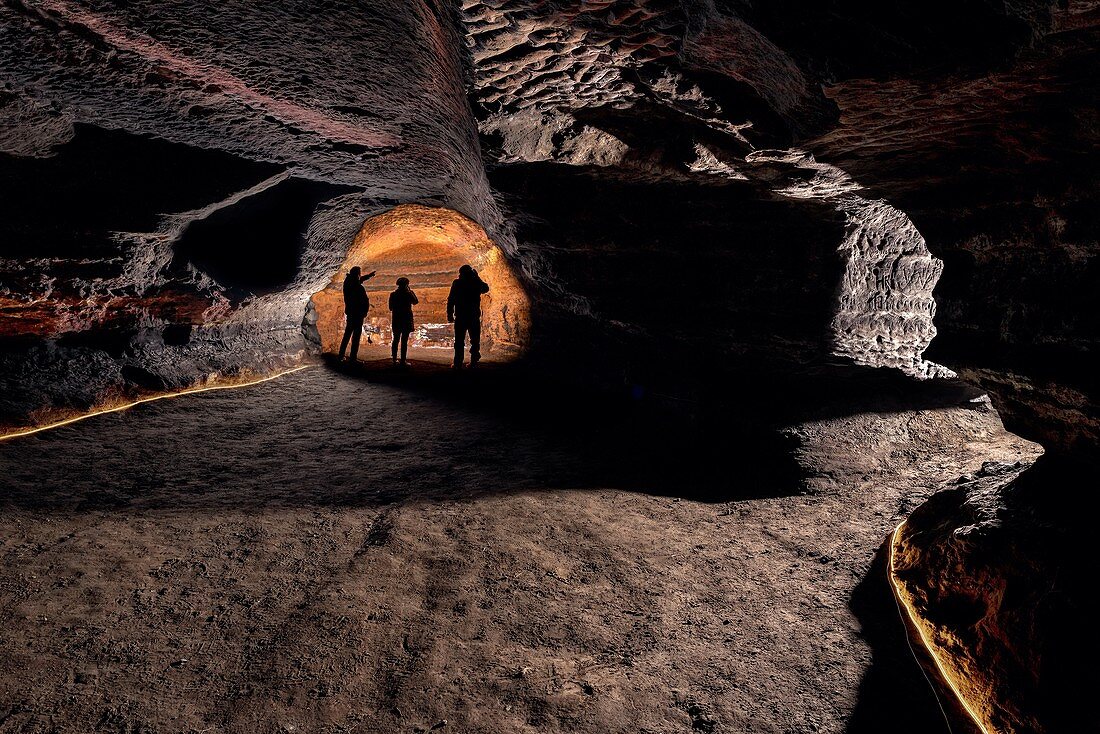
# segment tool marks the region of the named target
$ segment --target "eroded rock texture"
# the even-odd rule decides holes
[[[1091,691],[1096,678],[1090,671],[1100,650],[1095,635],[1089,634],[1093,615],[1088,603],[1092,582],[1088,548],[1089,525],[1050,496],[1078,478],[1043,460],[1021,476],[1022,465],[989,462],[978,472],[960,478],[954,487],[939,493],[912,514],[899,534],[895,565],[903,595],[921,612],[921,622],[948,670],[990,732],[1077,732],[1092,716]]]
[[[45,2],[10,2],[0,6],[3,225],[2,277],[4,421],[20,422],[39,409],[87,407],[119,389],[163,389],[217,374],[266,369],[299,358],[309,349],[300,329],[307,299],[331,279],[366,216],[410,200],[453,206],[492,228],[499,224],[479,159],[477,138],[462,84],[462,46],[449,7],[425,3],[354,4],[148,3]]]
[[[839,127],[809,144],[820,158],[837,165],[905,211],[928,240],[930,250],[946,264],[937,291],[939,336],[928,355],[988,388],[1010,429],[1042,441],[1048,450],[1079,455],[1094,452],[1097,444],[1097,290],[1098,225],[1091,202],[1097,197],[1097,134],[1095,113],[1098,13],[1094,3],[1068,3],[1035,29],[1042,34],[1025,49],[987,69],[922,77],[841,80],[827,90],[842,110]]]
[[[308,296],[333,277],[366,216],[404,202],[449,206],[479,222],[508,258],[535,302],[534,343],[555,358],[565,330],[584,331],[621,346],[604,379],[630,383],[653,368],[639,353],[695,349],[701,362],[739,368],[769,362],[789,373],[838,359],[927,377],[947,373],[922,355],[936,332],[933,293],[945,259],[980,250],[989,268],[959,266],[940,289],[950,326],[936,353],[938,361],[983,381],[1019,426],[1060,446],[1092,445],[1089,378],[1045,378],[1023,339],[1037,329],[1074,355],[1073,375],[1088,375],[1087,345],[1039,293],[1022,332],[988,322],[1019,289],[1005,282],[1038,260],[1056,276],[1069,268],[1059,242],[1046,249],[1027,235],[1036,228],[1000,220],[994,233],[985,205],[1005,168],[1066,157],[1040,148],[1056,131],[1020,143],[984,133],[1002,106],[983,98],[1019,99],[1033,91],[1085,100],[1094,9],[1081,4],[1058,10],[1036,1],[999,9],[984,3],[875,9],[838,1],[814,7],[658,0],[434,4],[159,4],[26,0],[3,6],[5,198],[23,215],[6,218],[3,300],[9,423],[43,407],[90,404],[117,387],[179,385],[209,374],[266,368],[311,350],[299,331]],[[1005,159],[998,169],[978,171],[960,203],[958,184],[941,169],[991,151]],[[653,389],[690,395],[702,389],[692,374],[667,368],[644,378]],[[1068,201],[1064,182],[1044,194],[1019,186],[1010,201]],[[992,256],[998,237],[1030,242],[1015,261]],[[564,204],[563,190],[588,191],[586,216]],[[1094,240],[1085,231],[1072,250],[1087,269]],[[1091,122],[1078,114],[1071,138],[1090,141]],[[995,349],[975,344],[992,332],[1006,337]],[[562,223],[589,218],[585,230]]]
[[[956,373],[987,390],[1010,429],[1044,444],[1052,465],[1074,466],[1075,485],[1092,486],[1099,435],[1098,384],[1097,74],[1100,5],[1090,0],[976,0],[884,3],[723,0],[389,0],[370,2],[7,0],[0,13],[0,424],[28,424],[51,412],[86,409],[120,392],[155,391],[295,362],[317,352],[308,299],[334,281],[366,219],[404,203],[447,208],[473,220],[497,248],[530,302],[530,363],[546,372],[668,402],[717,429],[737,421],[779,424],[839,384],[858,397],[874,367],[928,379]],[[968,559],[994,536],[972,535]],[[1024,520],[1003,530],[1028,543]],[[1016,572],[989,565],[983,579]],[[989,638],[1013,637],[1010,620]],[[991,697],[1019,696],[999,683]],[[973,667],[988,649],[975,641]]]

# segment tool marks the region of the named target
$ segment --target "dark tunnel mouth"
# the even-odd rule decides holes
[[[71,140],[54,148],[49,158],[23,158],[0,154],[0,198],[11,211],[20,211],[20,217],[0,217],[0,254],[4,257],[33,257],[84,258],[117,254],[117,232],[153,232],[166,213],[192,211],[233,195],[279,173],[282,166],[246,159],[224,151],[207,149],[141,134],[77,123]]]
[[[190,265],[226,290],[231,300],[277,292],[291,286],[298,274],[308,226],[319,204],[355,189],[348,186],[294,177],[287,177],[230,205],[217,209],[187,225],[175,243],[175,267],[180,268]]]

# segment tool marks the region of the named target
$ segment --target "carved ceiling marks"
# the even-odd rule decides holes
[[[480,132],[499,139],[499,149],[489,153],[500,162],[553,160],[580,165],[618,165],[625,143],[612,132],[578,121],[577,117],[621,113],[647,104],[678,116],[686,116],[745,142],[740,133],[752,123],[730,119],[733,115],[680,69],[680,55],[689,23],[679,3],[668,0],[579,0],[571,2],[518,4],[501,0],[464,1],[461,14],[474,67],[469,96],[481,113]]]
[[[685,53],[695,61],[688,65],[745,84],[782,115],[790,111],[808,119],[818,112],[808,83],[794,63],[762,36],[752,43],[727,44],[718,29],[745,26],[734,18],[702,16],[690,20],[678,4],[661,0],[581,0],[572,2],[519,4],[498,0],[465,1],[463,16],[474,67],[471,99],[482,108],[481,133],[492,141],[490,154],[498,164],[549,161],[573,165],[631,169],[644,176],[694,175],[746,181],[783,198],[827,200],[849,219],[849,232],[836,247],[846,269],[839,288],[830,337],[834,352],[862,364],[895,367],[920,377],[947,373],[921,356],[935,334],[933,289],[942,269],[907,216],[883,201],[870,201],[852,192],[863,188],[840,169],[818,163],[803,150],[755,151],[743,133],[753,122],[738,122],[680,68]],[[633,108],[647,104],[680,117],[710,139],[728,141],[714,146],[696,138],[691,150],[670,171],[653,164],[664,144],[657,121]],[[615,127],[589,125],[596,110],[630,111],[635,129],[644,115],[652,127],[624,139]]]
[[[682,35],[683,20],[677,3],[660,0],[625,1],[617,0],[584,0],[568,3],[518,4],[500,0],[468,0],[463,3],[462,16],[476,69],[474,83],[477,101],[491,112],[515,112],[533,107],[545,110],[598,106],[627,107],[640,94],[625,77],[626,72],[654,59],[676,55]]]

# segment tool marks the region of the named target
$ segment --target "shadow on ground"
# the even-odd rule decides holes
[[[879,550],[868,573],[853,591],[849,608],[861,623],[862,635],[872,650],[872,662],[860,684],[859,699],[848,724],[845,734],[877,734],[888,731],[897,734],[980,734],[956,703],[945,697],[942,701],[943,709],[915,656],[926,656],[924,650],[918,646],[911,648],[907,642],[906,625],[894,600],[887,574],[887,551],[885,543]]]
[[[777,436],[729,431],[707,437],[688,415],[629,398],[529,380],[524,368],[489,367],[456,374],[427,362],[404,372],[374,365],[349,371],[318,367],[248,388],[200,394],[140,406],[0,445],[0,471],[9,479],[0,505],[40,510],[79,511],[149,509],[176,511],[313,506],[382,505],[405,500],[439,500],[532,489],[612,488],[712,501],[775,495],[798,491],[794,461]],[[748,467],[763,467],[758,477]]]
[[[164,401],[0,445],[0,470],[9,478],[2,504],[43,510],[268,508],[276,506],[380,505],[405,500],[434,500],[531,489],[610,488],[711,502],[800,494],[802,473],[795,460],[793,440],[779,430],[781,425],[848,412],[957,405],[971,395],[964,386],[946,382],[931,388],[876,370],[820,375],[791,384],[763,374],[725,382],[698,401],[670,400],[628,388],[618,391],[550,380],[524,364],[490,365],[457,373],[432,362],[414,362],[409,370],[396,369],[387,360],[354,367],[331,363],[258,386]]]

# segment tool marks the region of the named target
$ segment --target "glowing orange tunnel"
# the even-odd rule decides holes
[[[347,271],[358,264],[365,274],[376,269],[377,275],[365,284],[372,305],[363,329],[373,336],[374,345],[368,345],[364,336],[360,349],[360,358],[378,358],[388,354],[391,337],[388,297],[398,277],[408,277],[420,303],[414,308],[415,328],[410,340],[410,357],[450,361],[453,347],[453,330],[446,320],[446,303],[450,285],[463,263],[472,265],[491,289],[482,299],[482,354],[487,361],[508,361],[518,356],[526,346],[530,327],[529,299],[498,246],[491,241],[483,229],[470,219],[450,209],[405,204],[367,220],[353,241],[346,258],[328,286],[312,296],[323,353],[337,353],[344,326],[342,284]]]

